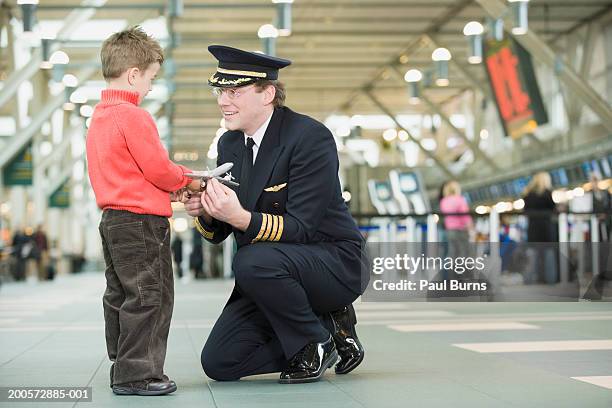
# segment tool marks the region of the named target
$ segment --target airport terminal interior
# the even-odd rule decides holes
[[[63,406],[310,407],[612,407],[612,87],[612,0],[0,0],[0,392],[12,387],[90,387],[91,401],[27,402],[0,398],[0,406]],[[278,74],[287,91],[286,106],[323,123],[335,138],[343,198],[375,260],[406,252],[421,258],[450,256],[460,249],[484,256],[486,269],[479,275],[488,289],[485,294],[462,293],[461,297],[428,285],[411,292],[398,284],[413,276],[397,262],[383,278],[371,270],[369,287],[355,303],[357,331],[365,349],[364,362],[348,375],[337,375],[331,368],[318,383],[278,385],[278,374],[267,374],[226,382],[207,378],[200,363],[200,352],[234,285],[232,263],[237,241],[231,236],[217,246],[206,241],[181,202],[172,202],[171,231],[175,300],[164,371],[177,383],[178,391],[160,397],[118,396],[109,388],[110,362],[106,350],[102,298],[105,288],[105,266],[99,227],[101,216],[87,171],[86,140],[94,109],[105,87],[99,53],[104,40],[117,31],[138,25],[164,49],[165,61],[141,107],[150,112],[171,161],[199,172],[217,167],[219,138],[228,130],[208,81],[218,64],[206,47],[219,44],[289,59],[293,63]],[[448,266],[434,266],[415,275],[432,283],[449,282]]]

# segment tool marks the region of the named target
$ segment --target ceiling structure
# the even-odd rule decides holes
[[[487,84],[482,65],[467,65],[467,41],[462,32],[465,23],[474,20],[485,22],[486,12],[473,0],[296,0],[292,7],[292,35],[277,39],[276,55],[293,60],[293,64],[280,73],[288,91],[287,104],[293,109],[323,120],[332,113],[358,114],[382,114],[381,110],[362,91],[371,87],[374,95],[396,113],[423,112],[427,105],[409,105],[406,84],[399,76],[410,68],[425,70],[432,68],[431,53],[438,46],[447,47],[461,67],[451,63],[450,86],[442,88],[433,86],[424,92],[434,104],[441,104],[479,84]],[[184,10],[181,16],[172,19],[170,26],[179,40],[172,53],[176,68],[174,79],[176,90],[170,97],[172,109],[172,150],[205,151],[215,136],[221,117],[206,81],[215,68],[215,61],[206,49],[209,44],[223,44],[250,50],[261,50],[261,42],[256,32],[262,24],[274,23],[277,7],[269,0],[184,0]],[[611,9],[612,2],[604,0],[531,0],[529,8],[529,28],[554,47],[555,40]],[[152,0],[109,0],[96,11],[91,20],[124,19],[129,18],[141,21],[165,15],[168,1]],[[74,39],[62,44],[61,48],[71,56],[68,71],[94,62],[101,43]],[[82,7],[79,0],[41,0],[37,12],[38,20],[63,20],[75,9]],[[19,9],[15,6],[14,13],[19,16]],[[99,72],[94,78],[101,80]]]

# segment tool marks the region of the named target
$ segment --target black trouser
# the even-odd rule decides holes
[[[168,335],[174,299],[173,274],[170,247],[170,233],[168,219],[159,216],[135,214],[127,211],[104,210],[99,228],[102,239],[106,268],[105,272],[107,285],[103,298],[107,350],[109,358],[115,362],[113,383],[118,384],[143,380],[150,378],[162,379]]]
[[[287,366],[288,360],[308,343],[326,340],[333,325],[328,313],[353,303],[357,296],[335,277],[322,260],[327,244],[310,244],[304,245],[280,243],[256,243],[240,248],[234,257],[233,268],[235,275],[236,287],[210,334],[201,355],[203,369],[209,377],[218,380],[236,380],[245,376],[283,371]]]

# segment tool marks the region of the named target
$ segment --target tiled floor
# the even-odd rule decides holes
[[[69,403],[0,403],[0,406],[101,407],[140,406],[149,408],[170,406],[181,407],[443,407],[612,407],[612,303],[361,303],[357,305],[360,336],[367,350],[366,360],[354,373],[339,377],[330,370],[320,383],[300,385],[278,385],[276,375],[253,377],[238,382],[220,383],[207,379],[199,366],[201,348],[230,291],[232,283],[228,281],[205,281],[177,282],[175,309],[166,362],[166,371],[178,384],[179,390],[172,395],[161,397],[114,397],[108,386],[109,363],[105,353],[101,298],[104,287],[103,275],[94,273],[61,277],[50,283],[9,283],[0,287],[0,386],[93,386],[93,402]]]

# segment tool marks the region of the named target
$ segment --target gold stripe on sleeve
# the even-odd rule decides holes
[[[274,241],[274,237],[276,236],[279,222],[279,217],[275,215],[273,215],[274,219],[273,227],[270,236],[266,239],[269,241]]]
[[[266,215],[268,216],[270,221],[267,226],[265,234],[264,234],[260,240],[265,241],[269,240],[273,226],[275,226],[277,222],[276,220],[276,216],[268,214]]]
[[[201,224],[197,216],[194,220],[196,228],[203,237],[207,239],[213,239],[214,233],[213,231],[209,231],[204,228]]]
[[[279,241],[281,237],[283,232],[284,222],[284,218],[283,216],[279,216],[279,222],[278,231],[276,235],[273,240],[275,241]]]
[[[262,220],[260,229],[258,234],[254,240],[251,242],[256,242],[260,240],[263,234],[266,229],[267,221],[268,221],[267,214],[263,213],[262,214]]]

